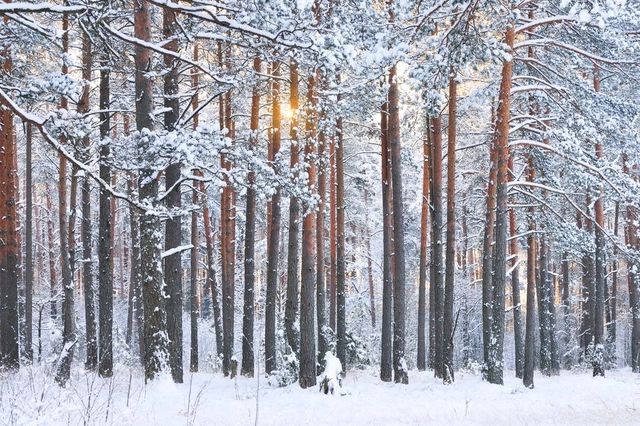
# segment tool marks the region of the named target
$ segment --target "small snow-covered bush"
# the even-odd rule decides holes
[[[477,376],[481,375],[483,364],[474,360],[470,360],[468,364],[469,365],[463,366],[460,370],[462,373]]]
[[[326,394],[331,393],[332,395],[336,393],[342,394],[342,383],[343,369],[340,360],[331,352],[327,351],[325,354],[324,359],[325,368],[320,377],[320,391]]]
[[[346,333],[347,347],[347,361],[349,366],[358,369],[363,369],[370,365],[371,365],[370,349],[365,341],[359,336],[354,333]]]
[[[222,366],[223,358],[221,353],[217,355],[213,352],[211,352],[207,354],[206,362],[212,372],[217,372],[221,370]]]
[[[280,365],[279,369],[274,371],[268,375],[268,382],[271,386],[284,387],[296,382],[298,379],[299,365],[299,361],[296,355],[292,352],[286,354],[278,353],[278,365]]]

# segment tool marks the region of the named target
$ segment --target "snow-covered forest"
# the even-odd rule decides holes
[[[631,424],[639,422],[640,368],[640,6],[639,0],[3,0],[0,11],[0,424],[315,424]]]

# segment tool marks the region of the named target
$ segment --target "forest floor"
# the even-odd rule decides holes
[[[536,375],[535,389],[527,390],[509,371],[504,387],[484,383],[478,375],[458,373],[454,384],[446,386],[433,378],[430,372],[411,372],[409,386],[380,382],[374,370],[352,371],[343,382],[345,396],[324,395],[315,388],[303,390],[296,384],[282,388],[270,388],[261,377],[258,389],[258,379],[240,378],[236,380],[225,379],[219,374],[185,373],[185,384],[177,385],[166,377],[145,386],[140,371],[119,368],[112,379],[98,379],[94,373],[85,373],[78,364],[67,389],[60,389],[51,378],[51,372],[35,367],[25,367],[18,374],[0,377],[0,424],[19,425],[98,424],[121,425],[247,425],[257,424],[264,425],[337,425],[448,424],[535,425],[640,424],[640,376],[627,369],[608,371],[606,378],[592,378],[588,372],[563,372],[561,376],[548,378]]]

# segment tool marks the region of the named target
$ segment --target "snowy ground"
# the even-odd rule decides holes
[[[608,372],[607,378],[593,378],[587,373],[564,372],[560,377],[544,378],[536,375],[536,389],[528,391],[509,373],[505,386],[488,385],[475,375],[458,373],[456,384],[445,386],[431,377],[431,373],[411,372],[409,386],[380,383],[374,371],[350,372],[344,383],[346,396],[326,396],[315,389],[302,390],[296,385],[283,388],[269,388],[261,378],[259,396],[256,401],[257,380],[241,378],[236,381],[224,379],[218,374],[185,374],[185,385],[175,385],[167,377],[145,387],[138,371],[130,377],[130,370],[120,369],[112,380],[99,379],[76,366],[73,382],[63,391],[54,384],[48,372],[33,368],[24,368],[18,375],[0,377],[0,424],[36,425],[81,424],[138,425],[250,425],[256,423],[256,412],[259,425],[310,425],[463,424],[513,425],[518,424],[616,424],[640,424],[640,376],[625,370]]]

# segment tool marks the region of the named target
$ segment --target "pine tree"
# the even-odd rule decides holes
[[[301,258],[300,324],[300,356],[299,384],[302,389],[316,385],[316,355],[314,317],[315,302],[314,297],[314,286],[316,282],[315,270],[316,264],[315,256],[316,242],[315,231],[316,221],[315,212],[307,207],[303,220]],[[311,75],[308,79],[307,90],[307,115],[305,127],[306,131],[306,137],[304,153],[304,159],[307,164],[308,179],[307,184],[310,189],[316,185],[316,166],[313,161],[315,153],[315,145],[317,134],[315,110],[317,105],[315,76]]]
[[[0,207],[0,236],[4,242],[0,247],[0,367],[4,369],[19,369],[18,295],[18,259],[19,247],[17,238],[17,212],[16,208],[17,172],[14,168],[16,152],[13,127],[13,113],[3,101],[0,113],[1,122],[0,145]],[[12,62],[9,55],[10,51],[6,50],[3,54],[2,70],[9,75],[12,71]],[[9,21],[6,15],[3,19],[5,24]]]
[[[144,358],[145,380],[153,380],[164,369],[168,360],[167,323],[163,304],[161,262],[161,237],[159,217],[153,212],[154,202],[158,195],[158,183],[152,169],[145,168],[140,171],[138,179],[139,197],[149,210],[140,215],[140,271],[142,278],[142,295],[144,303],[144,331],[145,353]],[[136,100],[136,124],[141,136],[153,131],[153,123],[151,114],[153,107],[153,82],[149,75],[151,63],[151,50],[143,45],[137,45],[135,51],[135,59],[136,73],[135,78]],[[150,5],[148,1],[143,0],[135,3],[134,14],[134,35],[141,40],[149,41],[151,36],[151,20]],[[142,137],[139,141],[139,151],[143,153],[148,149]]]

